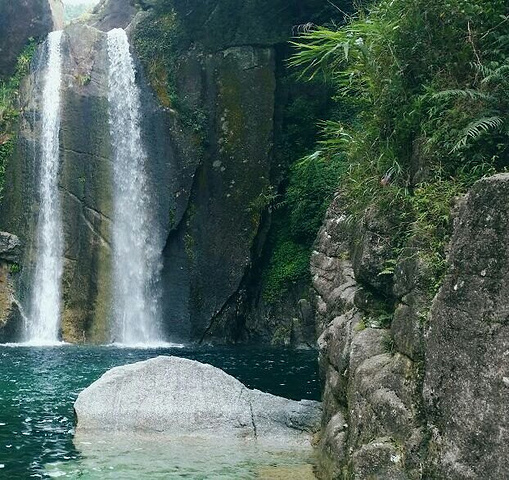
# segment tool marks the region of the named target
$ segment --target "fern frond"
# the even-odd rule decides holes
[[[449,89],[432,94],[431,99],[443,99],[448,100],[452,98],[465,98],[475,100],[493,100],[492,96],[474,89]]]
[[[509,64],[505,64],[495,69],[490,71],[488,75],[483,78],[481,82],[483,84],[489,84],[495,82],[509,82]]]
[[[465,129],[462,137],[456,144],[452,149],[451,154],[463,148],[468,144],[469,140],[475,140],[483,134],[492,130],[496,130],[503,126],[504,121],[501,117],[497,116],[490,117],[484,117],[476,120],[470,123]]]

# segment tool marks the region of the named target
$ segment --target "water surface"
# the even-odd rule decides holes
[[[113,347],[84,347],[70,346],[48,347],[18,347],[0,346],[0,478],[12,479],[47,478],[53,477],[91,479],[113,478],[124,479],[154,478],[225,479],[273,478],[267,468],[290,468],[289,478],[299,478],[299,474],[287,457],[283,460],[277,452],[258,451],[251,445],[241,446],[235,453],[229,448],[212,450],[204,444],[191,448],[181,443],[170,446],[162,446],[160,452],[143,442],[129,442],[125,445],[110,445],[106,439],[99,445],[89,444],[79,445],[79,452],[73,442],[74,419],[72,406],[79,392],[102,375],[109,368],[150,358],[159,355],[176,355],[208,363],[223,369],[250,387],[295,399],[319,399],[316,352],[273,349],[233,348],[201,348],[130,349]],[[119,457],[119,448],[124,452]],[[296,461],[298,467],[302,462]]]

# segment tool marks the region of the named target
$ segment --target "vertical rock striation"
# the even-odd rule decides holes
[[[426,370],[424,391],[431,435],[429,469],[432,478],[469,479],[509,479],[507,460],[509,456],[509,246],[509,174],[500,174],[477,182],[461,204],[450,248],[449,261],[450,266],[442,288],[433,303],[426,340]]]

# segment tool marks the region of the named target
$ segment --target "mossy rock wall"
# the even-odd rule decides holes
[[[76,342],[108,342],[111,313],[111,265],[112,171],[107,109],[107,62],[104,30],[125,26],[132,41],[142,99],[142,131],[148,158],[147,173],[157,219],[152,235],[158,235],[163,250],[162,293],[165,329],[169,339],[229,341],[269,340],[275,332],[290,331],[301,309],[297,303],[306,286],[295,289],[296,294],[273,308],[256,304],[261,290],[257,263],[263,255],[272,214],[260,202],[281,183],[286,167],[275,152],[280,147],[283,55],[280,46],[290,38],[296,25],[310,20],[317,3],[312,0],[289,5],[285,2],[249,1],[237,6],[227,0],[211,2],[104,0],[86,25],[74,24],[65,29],[62,46],[63,58],[62,124],[60,139],[61,167],[59,181],[63,211],[65,243],[62,334],[65,340]],[[39,199],[37,185],[40,121],[41,69],[45,63],[45,47],[40,47],[21,96],[23,110],[18,146],[6,173],[7,189],[1,215],[7,229],[20,236],[27,247],[19,282],[19,296],[26,304],[30,296],[30,281],[36,255],[35,232]],[[168,31],[155,42],[169,58],[145,55],[136,39],[147,39],[148,29],[160,22]],[[284,316],[282,330],[275,316]]]
[[[145,11],[139,14],[132,25],[132,35],[147,74],[162,105],[175,114],[175,122],[168,133],[181,150],[199,153],[199,167],[192,173],[193,183],[183,220],[172,228],[164,252],[163,278],[165,317],[168,335],[177,338],[221,342],[270,341],[282,325],[285,331],[310,320],[302,316],[298,300],[307,295],[307,285],[294,287],[295,292],[273,305],[266,305],[261,298],[261,282],[260,263],[264,257],[271,217],[264,200],[283,180],[288,166],[276,152],[280,147],[284,103],[290,96],[284,60],[289,51],[280,47],[291,38],[296,26],[309,20],[330,6],[324,2],[307,1],[291,3],[259,0],[243,2],[215,1],[140,1]],[[299,327],[299,339],[306,330],[302,343],[313,342],[313,332]],[[179,135],[179,128],[190,133],[193,149]],[[167,48],[162,48],[158,40],[164,41]],[[189,193],[180,192],[180,199]]]

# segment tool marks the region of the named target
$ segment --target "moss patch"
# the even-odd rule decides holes
[[[18,102],[19,89],[22,80],[28,73],[31,60],[37,46],[35,40],[30,39],[29,43],[19,57],[14,75],[10,78],[4,81],[0,81],[0,199],[4,188],[4,176],[6,165],[14,151],[16,142],[15,134],[17,127],[17,120],[20,112]]]

